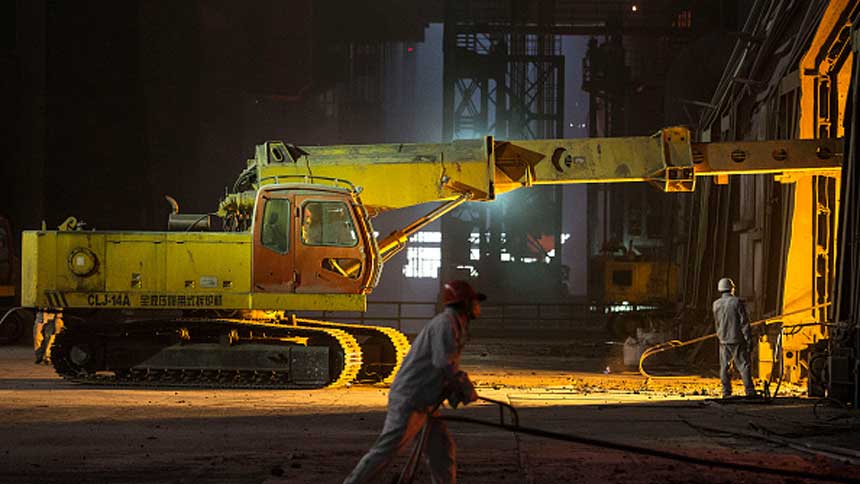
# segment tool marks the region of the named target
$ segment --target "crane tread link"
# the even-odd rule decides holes
[[[373,331],[385,336],[393,347],[395,354],[395,360],[393,364],[393,368],[384,377],[380,383],[387,385],[392,383],[404,360],[411,346],[406,336],[401,332],[393,328],[381,326],[366,325],[354,323],[341,323],[300,318],[297,321],[299,325],[306,327],[314,327],[337,328],[349,331]]]
[[[105,336],[91,333],[74,327],[66,326],[57,334],[51,347],[51,359],[56,373],[65,380],[80,384],[147,387],[166,387],[266,389],[303,389],[344,387],[356,380],[362,366],[362,349],[355,337],[342,329],[315,327],[300,327],[271,322],[240,320],[242,324],[236,324],[238,320],[195,318],[189,319],[183,318],[169,321],[151,321],[160,327],[155,331],[170,332],[183,325],[204,324],[210,327],[220,323],[223,329],[235,329],[268,331],[268,337],[313,337],[326,340],[330,348],[334,345],[340,348],[342,365],[341,371],[326,384],[301,384],[288,381],[289,372],[273,370],[260,371],[252,369],[243,370],[202,368],[198,369],[180,368],[156,368],[136,366],[129,368],[111,370],[103,369],[91,371],[74,363],[75,358],[72,353],[78,345],[85,345]],[[154,334],[150,325],[148,335]],[[138,336],[144,332],[137,329]]]

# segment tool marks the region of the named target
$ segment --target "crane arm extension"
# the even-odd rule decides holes
[[[691,143],[689,129],[682,127],[669,127],[651,136],[614,138],[553,139],[513,141],[496,140],[490,136],[477,140],[458,140],[450,143],[311,146],[299,148],[276,140],[258,146],[254,162],[259,183],[275,183],[281,177],[325,177],[347,180],[362,188],[362,200],[372,213],[435,201],[454,200],[463,193],[471,193],[474,200],[493,200],[497,194],[526,186],[579,183],[650,182],[668,192],[693,191],[697,177],[763,173],[783,174],[792,172],[838,170],[841,165],[841,141],[834,139]]]
[[[649,182],[667,192],[694,191],[696,177],[709,176],[713,177],[737,174],[773,174],[783,176],[801,172],[830,172],[841,169],[842,157],[842,139],[746,141],[707,143],[690,143],[690,132],[685,127],[665,128],[652,137],[602,138],[563,140],[534,140],[507,142],[495,142],[496,193],[521,186],[579,183],[603,183],[641,181]]]

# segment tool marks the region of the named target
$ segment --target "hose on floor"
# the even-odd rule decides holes
[[[834,482],[857,483],[856,477],[833,476],[824,474],[775,468],[749,464],[728,462],[691,456],[683,454],[651,448],[597,439],[571,434],[566,434],[534,428],[519,426],[515,410],[511,406],[503,404],[511,409],[514,423],[510,424],[503,422],[496,423],[467,417],[449,415],[434,417],[449,422],[456,422],[484,426],[532,436],[567,442],[668,459],[691,464],[786,477],[805,479],[812,479]],[[498,404],[503,403],[482,398],[480,399]]]
[[[715,332],[686,341],[674,340],[667,341],[645,349],[640,358],[639,363],[639,370],[640,374],[648,379],[675,379],[692,377],[692,375],[678,376],[658,376],[649,374],[644,368],[644,364],[645,360],[659,353],[687,346],[718,337]],[[766,326],[780,322],[786,317],[811,311],[829,306],[829,302],[793,311],[751,323],[750,327]],[[801,324],[786,326],[786,328],[798,328],[807,325]],[[817,325],[822,323],[813,323]]]
[[[834,482],[857,483],[856,478],[837,476],[767,467],[740,463],[735,463],[696,457],[672,452],[573,435],[554,432],[533,428],[490,422],[466,417],[454,416],[435,417],[450,422],[458,422],[485,426],[538,437],[610,449],[668,459],[686,463],[711,467],[717,467],[763,474],[768,474],[794,478],[822,480]]]

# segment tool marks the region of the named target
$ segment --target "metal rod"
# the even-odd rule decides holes
[[[448,202],[442,204],[404,228],[393,232],[378,242],[380,255],[383,263],[388,261],[397,253],[404,248],[409,237],[430,223],[436,220],[449,212],[458,206],[472,198],[472,193],[464,193],[457,198]]]
[[[641,375],[647,378],[683,378],[678,376],[668,377],[656,377],[649,374],[645,371],[643,366],[646,359],[656,354],[711,339],[717,337],[716,333],[709,333],[709,334],[686,341],[672,340],[647,348],[642,354],[639,361],[639,371]],[[766,326],[780,321],[787,316],[789,316],[826,307],[831,304],[829,302],[793,311],[751,323],[749,327],[754,327],[762,325]],[[815,323],[816,325],[821,323]]]

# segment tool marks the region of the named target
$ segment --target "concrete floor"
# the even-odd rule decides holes
[[[85,387],[60,381],[49,367],[33,365],[29,347],[0,347],[0,478],[0,482],[305,483],[339,483],[375,439],[384,419],[387,389],[357,385],[346,389],[303,391],[188,390]],[[705,400],[717,393],[717,380],[704,378],[646,381],[634,373],[573,371],[576,367],[603,366],[603,362],[566,356],[536,355],[540,342],[475,341],[463,362],[484,396],[512,402],[519,410],[522,425],[710,458],[849,478],[860,476],[860,467],[745,436],[693,427],[701,426],[749,433],[752,421],[797,443],[812,442],[860,450],[858,414],[821,406],[813,413],[814,400],[788,396],[772,404],[720,404]],[[670,460],[513,434],[506,431],[458,423],[449,424],[458,446],[460,483],[670,482],[723,483],[747,482],[792,483],[815,481],[692,465]],[[495,406],[476,405],[443,413],[492,420],[499,418]],[[390,482],[406,459],[401,456],[383,482]],[[415,482],[430,482],[423,470]]]

